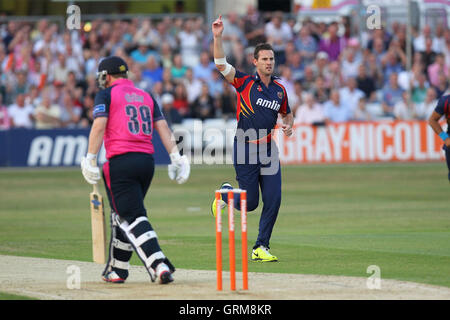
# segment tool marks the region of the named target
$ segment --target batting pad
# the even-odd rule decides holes
[[[103,275],[109,272],[113,271],[113,267],[117,273],[121,277],[126,279],[128,275],[129,263],[133,250],[132,246],[119,227],[118,218],[117,214],[113,210],[111,213],[111,238],[109,246],[109,252],[108,261],[104,270]]]
[[[119,226],[122,231],[124,232],[132,246],[145,266],[150,275],[152,281],[155,281],[156,277],[155,269],[157,265],[167,259],[161,250],[157,240],[157,234],[153,229],[147,217],[142,216],[137,218],[130,224],[126,221],[122,221]]]

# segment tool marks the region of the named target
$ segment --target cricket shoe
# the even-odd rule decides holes
[[[104,282],[117,283],[124,283],[126,279],[119,277],[117,273],[115,271],[111,271],[103,275],[102,276],[102,280],[106,281]]]
[[[156,268],[156,273],[159,278],[160,282],[160,284],[167,284],[174,281],[173,276],[172,278],[172,273],[169,268],[165,263],[160,263]]]
[[[270,253],[268,248],[261,245],[262,246],[260,246],[252,251],[252,261],[261,262],[274,262],[278,261],[278,258]]]
[[[214,217],[216,217],[217,213],[217,201],[215,197],[211,205],[211,212]],[[225,201],[222,200],[222,194],[220,194],[219,206],[220,206],[221,213],[223,214],[224,210],[224,209],[226,206],[227,205]],[[220,189],[233,189],[230,183],[225,182],[221,185]]]

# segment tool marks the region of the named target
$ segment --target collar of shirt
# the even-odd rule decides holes
[[[254,76],[255,80],[255,81],[260,82],[261,82],[261,80],[259,75],[256,71]],[[279,80],[280,78],[276,76],[272,75],[271,76],[271,82],[273,82],[273,80]]]
[[[129,85],[133,85],[133,82],[129,79],[124,78],[120,78],[116,80],[111,84],[114,85],[122,85],[124,84]]]

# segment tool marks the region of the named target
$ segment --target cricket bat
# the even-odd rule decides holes
[[[92,234],[93,254],[93,261],[100,264],[104,264],[106,261],[106,230],[104,213],[103,204],[103,199],[99,191],[97,184],[93,184],[93,191],[90,195],[91,221]]]

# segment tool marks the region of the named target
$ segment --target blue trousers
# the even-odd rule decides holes
[[[278,150],[275,143],[267,144],[262,148],[260,145],[248,144],[243,145],[235,140],[234,145],[233,161],[236,174],[236,178],[240,189],[247,190],[247,212],[253,211],[258,207],[260,190],[261,192],[263,206],[259,223],[259,233],[255,244],[254,249],[262,245],[268,248],[272,233],[278,214],[281,203],[281,172],[278,154]],[[234,201],[234,207],[240,211],[240,196],[235,194]],[[225,202],[229,202],[226,194],[223,194],[222,198]]]

